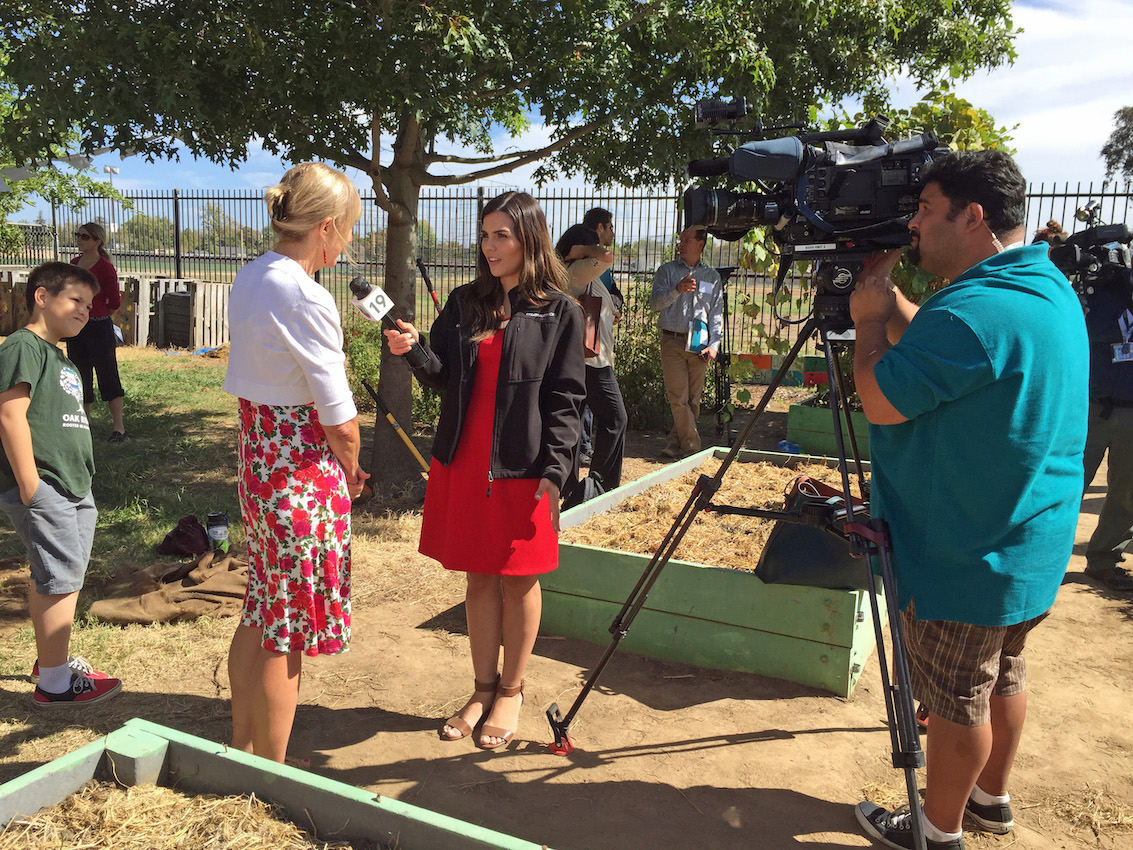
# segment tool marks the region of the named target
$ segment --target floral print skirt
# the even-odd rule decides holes
[[[314,405],[272,406],[240,399],[239,493],[249,553],[249,580],[240,624],[263,629],[262,647],[277,653],[301,652],[310,656],[346,651],[350,635],[350,499],[342,469],[329,447]]]

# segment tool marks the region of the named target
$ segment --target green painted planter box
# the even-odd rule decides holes
[[[844,697],[851,695],[862,669],[875,644],[870,602],[866,592],[763,583],[754,573],[673,560],[665,566],[619,648],[649,657],[704,667],[762,674],[825,690]],[[543,577],[542,631],[605,645],[612,640],[608,628],[653,556],[580,545],[560,543],[560,568]],[[563,513],[563,527],[577,525],[652,485],[677,477],[714,454],[723,459],[725,450],[709,449]],[[800,455],[743,451],[736,462],[769,461],[785,465],[826,460]]]
[[[799,358],[792,363],[781,384],[782,386],[793,387],[802,386],[804,377],[804,365]],[[770,382],[774,376],[782,367],[786,359],[785,355],[776,354],[771,356],[771,367],[767,377],[766,382]]]
[[[0,828],[19,816],[31,816],[42,807],[58,804],[93,778],[126,786],[149,784],[168,786],[189,794],[242,795],[251,794],[280,806],[298,824],[339,841],[381,841],[408,850],[511,848],[515,850],[547,850],[547,846],[527,841],[236,750],[135,717],[110,734],[0,786]]]
[[[804,453],[834,457],[838,454],[833,433],[833,419],[827,406],[814,407],[803,403],[789,406],[787,428],[787,440],[796,444]],[[869,459],[869,424],[863,412],[853,411],[851,417],[855,436],[863,459]],[[845,414],[840,413],[845,434]]]

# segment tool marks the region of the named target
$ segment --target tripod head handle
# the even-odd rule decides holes
[[[722,286],[726,286],[731,275],[738,270],[739,266],[722,266],[720,267],[716,267],[716,270],[720,276]]]

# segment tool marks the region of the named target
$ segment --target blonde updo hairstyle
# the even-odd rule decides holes
[[[326,218],[332,218],[334,228],[343,243],[342,253],[350,258],[346,237],[361,217],[361,202],[357,189],[345,174],[323,163],[305,162],[294,166],[284,175],[279,184],[267,190],[264,196],[271,218],[271,226],[281,241],[288,240],[302,241]]]

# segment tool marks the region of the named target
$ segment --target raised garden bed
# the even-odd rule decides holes
[[[250,795],[274,804],[282,814],[319,836],[333,836],[336,842],[355,842],[370,847],[375,841],[405,850],[442,848],[511,848],[515,850],[546,850],[546,845],[536,844],[236,750],[136,718],[110,734],[0,786],[0,826],[63,801],[93,779],[111,781],[123,786],[150,784],[172,787],[189,794]]]
[[[764,583],[751,572],[673,560],[666,565],[620,648],[649,657],[707,667],[768,675],[849,697],[875,644],[869,598],[866,592]],[[610,625],[651,559],[651,555],[560,542],[560,569],[543,576],[542,631],[608,645]],[[727,451],[710,448],[564,513],[561,519],[564,529],[577,525],[657,483],[677,477],[713,456],[723,459]],[[743,450],[736,462],[766,461],[790,466],[823,458]]]
[[[817,406],[803,403],[790,406],[788,411],[787,430],[787,440],[794,443],[804,452],[814,455],[837,456],[837,449],[833,432],[833,418],[827,405]],[[869,424],[864,413],[854,410],[851,414],[851,420],[861,455],[863,459],[869,459]],[[845,413],[840,412],[844,436],[845,434]]]

